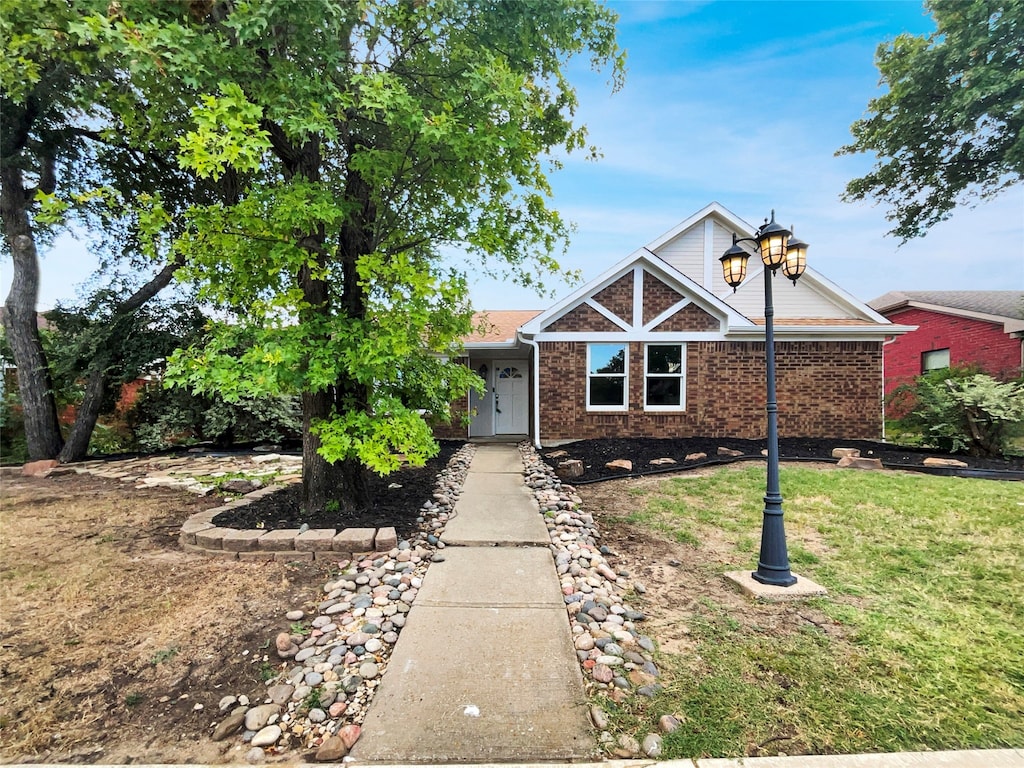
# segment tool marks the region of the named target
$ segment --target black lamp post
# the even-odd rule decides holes
[[[795,283],[804,272],[808,245],[792,236],[792,232],[776,223],[773,209],[771,219],[759,228],[754,238],[733,238],[733,244],[720,259],[725,280],[735,291],[745,278],[747,261],[750,254],[738,244],[744,242],[757,243],[765,269],[765,343],[767,388],[768,454],[767,478],[760,553],[757,570],[751,574],[752,578],[764,584],[787,587],[797,583],[790,570],[783,518],[782,497],[780,490],[774,336],[772,278],[780,266],[784,275]]]

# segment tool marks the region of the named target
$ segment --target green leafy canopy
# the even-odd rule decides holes
[[[847,201],[875,198],[890,208],[886,218],[895,224],[892,232],[904,241],[922,235],[935,224],[948,218],[956,206],[991,197],[1024,178],[1024,29],[1024,0],[928,0],[925,5],[935,18],[937,30],[926,38],[903,34],[877,48],[876,63],[887,92],[868,103],[868,115],[851,126],[854,142],[840,149],[839,154],[874,153],[878,159],[870,173],[849,182],[843,197]]]
[[[187,260],[183,276],[200,284],[200,297],[223,313],[206,344],[181,351],[170,360],[170,375],[180,384],[234,398],[285,392],[305,393],[305,416],[320,456],[330,462],[356,460],[382,473],[395,467],[398,453],[420,462],[436,449],[421,411],[448,420],[450,402],[480,381],[458,361],[460,339],[472,330],[466,275],[441,257],[450,246],[471,254],[474,269],[543,289],[545,275],[561,270],[557,260],[571,229],[549,204],[548,172],[560,152],[586,148],[586,129],[574,121],[576,94],[563,69],[571,57],[587,53],[596,67],[610,65],[614,87],[622,81],[623,55],[615,43],[615,14],[591,0],[358,0],[297,3],[195,3],[124,0],[109,14],[82,22],[89,35],[132,62],[133,86],[145,96],[153,122],[178,125],[179,164],[201,176],[230,179],[237,193],[231,201],[190,208],[174,248]]]

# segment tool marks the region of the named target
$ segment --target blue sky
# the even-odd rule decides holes
[[[866,301],[892,289],[1024,289],[1024,185],[974,209],[962,208],[923,238],[899,247],[880,206],[840,203],[839,196],[847,181],[871,168],[870,157],[834,157],[835,151],[849,140],[849,125],[864,114],[869,99],[880,92],[873,57],[878,44],[902,32],[922,34],[933,30],[933,22],[916,0],[857,2],[839,0],[679,2],[672,0],[616,0],[608,4],[620,13],[619,41],[629,52],[625,88],[612,95],[605,74],[591,73],[582,60],[571,65],[580,98],[579,118],[604,156],[597,163],[572,155],[552,178],[556,207],[579,227],[562,264],[591,279],[714,200],[756,226],[775,207],[780,223],[791,225],[810,245],[809,264],[853,295]],[[75,296],[75,286],[88,278],[94,265],[81,244],[64,237],[43,258],[40,309]],[[472,284],[473,303],[481,309],[544,308],[554,300],[503,282],[481,278]],[[5,297],[10,284],[10,260],[0,261],[0,292]],[[555,298],[570,292],[572,285],[554,283]]]

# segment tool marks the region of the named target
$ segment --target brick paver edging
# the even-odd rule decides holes
[[[397,533],[394,527],[379,528],[315,529],[282,529],[272,530],[231,528],[216,525],[213,521],[216,516],[282,490],[285,486],[271,485],[246,494],[221,506],[195,513],[182,525],[179,540],[185,550],[232,560],[269,560],[284,561],[350,558],[358,554],[373,552],[386,552],[397,546]]]

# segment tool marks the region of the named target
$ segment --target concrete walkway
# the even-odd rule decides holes
[[[549,545],[548,532],[531,493],[524,485],[522,460],[515,445],[481,445],[476,451],[454,513],[443,534],[445,560],[431,565],[364,722],[362,735],[350,755],[357,762],[416,763],[486,763],[576,761],[597,758],[596,744],[587,713],[585,690]]]

